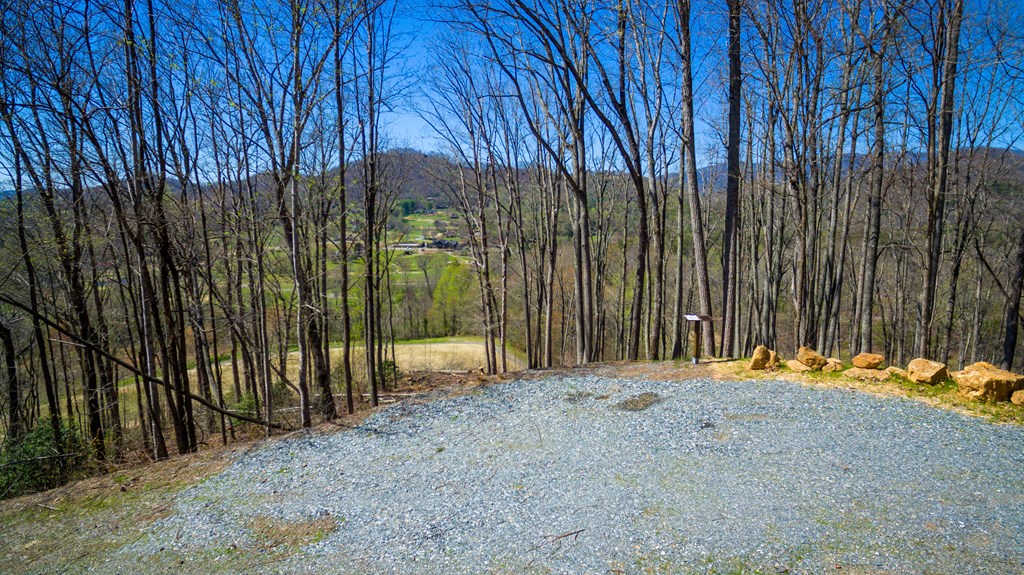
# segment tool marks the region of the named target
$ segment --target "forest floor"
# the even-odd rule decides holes
[[[426,372],[409,374],[389,397],[395,404],[303,432],[122,469],[47,492],[0,502],[0,573],[823,573],[1024,573],[1024,502],[1023,407],[973,405],[956,399],[955,388],[920,388],[899,380],[869,384],[838,375],[747,372],[744,362],[713,361],[694,366],[687,363],[605,363],[578,369],[528,371],[509,378]]]

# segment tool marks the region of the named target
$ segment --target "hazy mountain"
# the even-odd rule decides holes
[[[394,149],[380,155],[381,178],[390,188],[387,193],[396,192],[395,201],[412,199],[424,206],[443,206],[449,203],[445,185],[452,182],[459,169],[456,164],[444,155],[411,149]],[[999,148],[984,148],[972,151],[977,155],[987,155],[995,181],[1019,183],[1024,184],[1024,152],[1016,150]],[[714,196],[724,193],[727,182],[727,167],[724,162],[711,164],[698,168],[698,184],[702,194]],[[362,198],[363,163],[357,160],[347,169],[346,180],[350,199],[357,202]],[[273,181],[269,174],[260,174],[252,178],[261,194],[269,200],[269,194],[273,188]],[[866,170],[872,158],[866,154],[844,154],[844,163],[847,168],[852,164]],[[171,194],[181,194],[181,185],[170,177],[167,181],[167,187]],[[669,174],[669,186],[674,189],[679,183],[679,173]],[[924,170],[925,157],[914,156],[911,160]],[[14,194],[12,189],[9,193],[0,191],[0,197]],[[825,160],[830,171],[831,160]],[[336,176],[336,169],[328,177]]]

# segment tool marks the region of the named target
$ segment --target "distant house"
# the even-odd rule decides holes
[[[455,240],[445,239],[436,239],[431,241],[431,247],[436,249],[447,250],[456,250],[459,246],[459,242]]]

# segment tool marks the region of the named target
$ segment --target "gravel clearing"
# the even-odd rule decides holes
[[[289,573],[390,574],[567,573],[1024,573],[1024,430],[940,410],[913,401],[783,382],[649,381],[556,375],[487,386],[468,396],[419,404],[400,404],[377,413],[354,431],[281,440],[240,456],[226,471],[182,492],[171,515],[154,523],[145,537],[99,560],[90,573]],[[263,542],[253,523],[319,526],[319,530],[289,545]]]

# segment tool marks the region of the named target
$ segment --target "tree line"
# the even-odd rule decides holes
[[[399,15],[410,7],[391,0],[225,0],[215,3],[15,0],[3,12],[0,52],[0,164],[7,176],[0,250],[0,351],[5,361],[4,431],[7,446],[39,429],[47,431],[53,455],[67,454],[68,429],[80,429],[95,460],[120,459],[137,447],[154,459],[196,450],[203,441],[230,442],[243,423],[265,430],[316,423],[376,402],[395,370],[395,341],[424,335],[428,307],[444,333],[483,336],[486,373],[504,372],[514,352],[532,368],[613,360],[684,359],[692,333],[684,312],[715,318],[703,331],[703,348],[712,355],[743,356],[760,344],[785,352],[805,344],[829,356],[878,350],[896,364],[920,356],[958,364],[987,358],[1012,369],[1017,349],[1024,262],[1024,155],[1020,154],[1024,36],[1016,26],[1019,5],[955,0],[730,0],[726,3],[445,0],[422,11],[431,22],[429,42],[414,37]],[[429,173],[465,243],[460,257],[406,271],[397,255],[409,169],[393,158],[388,113],[412,108],[426,121],[443,162],[431,162]],[[412,46],[423,59],[417,70],[401,54]]]
[[[517,265],[526,347],[532,365],[550,365],[550,318],[559,311],[547,298],[556,291],[553,269],[571,269],[571,331],[577,364],[598,359],[682,358],[687,330],[681,314],[687,309],[715,319],[703,332],[705,350],[725,356],[748,354],[758,343],[787,350],[805,344],[828,354],[881,351],[895,363],[922,356],[960,363],[986,358],[1011,368],[1017,347],[1021,271],[1021,168],[1021,31],[1009,23],[1020,8],[1007,4],[966,5],[963,1],[729,1],[724,8],[685,1],[589,3],[512,0],[482,3],[468,0],[448,3],[429,80],[427,114],[442,146],[470,176],[448,181],[481,245],[497,234],[497,248],[476,250],[480,282],[506,276],[489,271],[487,254],[495,253]],[[505,335],[505,315],[484,312],[486,331]],[[564,227],[571,244],[562,255],[557,239]],[[973,294],[963,295],[964,282],[974,280]],[[698,157],[713,166],[698,171]]]

